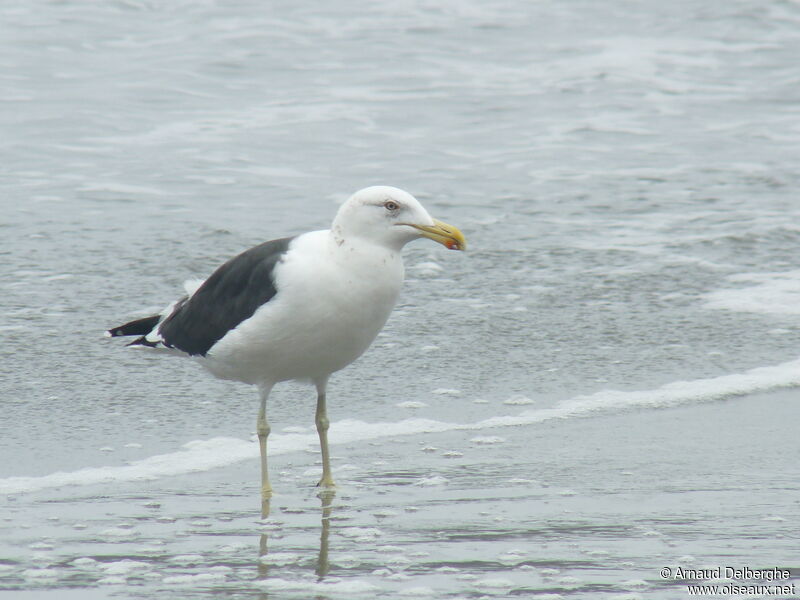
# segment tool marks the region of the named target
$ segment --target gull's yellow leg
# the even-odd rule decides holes
[[[261,468],[261,482],[262,518],[266,518],[269,514],[270,508],[270,500],[272,496],[272,488],[269,481],[266,443],[271,430],[266,417],[266,402],[272,386],[262,386],[260,389],[260,407],[257,420],[257,432],[260,450]]]
[[[318,393],[315,422],[319,437],[323,467],[323,472],[322,477],[318,484],[318,487],[331,488],[335,487],[331,472],[327,433],[329,428],[329,420],[327,416],[326,401],[326,393],[325,391],[327,380],[316,383]]]

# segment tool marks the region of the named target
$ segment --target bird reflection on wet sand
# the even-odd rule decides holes
[[[318,558],[316,562],[315,572],[319,581],[323,580],[330,570],[329,553],[330,518],[332,513],[335,490],[325,489],[317,493],[320,500],[321,520],[320,541]],[[257,579],[263,580],[269,577],[269,561],[265,558],[268,554],[268,533],[264,532],[260,534],[258,557],[258,574]],[[262,519],[268,518],[270,510],[270,500],[265,500],[262,504]]]

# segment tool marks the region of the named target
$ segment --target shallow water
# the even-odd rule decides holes
[[[15,598],[196,597],[472,597],[669,598],[687,595],[683,583],[659,578],[663,566],[797,566],[798,409],[800,314],[799,87],[800,5],[792,2],[620,3],[611,7],[589,2],[346,3],[328,9],[284,3],[153,2],[5,2],[0,9],[0,124],[3,130],[0,232],[0,404],[0,594]],[[186,278],[205,276],[224,259],[261,240],[328,226],[338,202],[358,188],[375,183],[398,185],[417,195],[433,215],[463,228],[471,247],[465,255],[420,241],[407,249],[407,281],[399,306],[369,353],[330,382],[331,441],[339,489],[326,519],[312,484],[318,477],[312,389],[290,383],[276,389],[271,400],[273,483],[278,490],[271,519],[259,521],[254,389],[213,380],[191,363],[131,350],[101,336],[103,329],[172,301]]]

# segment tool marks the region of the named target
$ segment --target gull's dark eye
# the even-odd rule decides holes
[[[388,211],[393,212],[399,210],[400,206],[398,203],[392,200],[386,200],[388,201],[384,202],[384,206]]]

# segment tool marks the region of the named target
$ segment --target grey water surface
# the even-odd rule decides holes
[[[157,0],[75,1],[7,0],[0,10],[0,598],[37,598],[683,598],[688,592],[677,568],[795,568],[787,584],[798,583],[800,415],[800,4],[788,0],[691,2],[421,1],[323,3]],[[463,255],[422,240],[406,248],[407,281],[396,311],[368,354],[330,381],[329,404],[336,496],[320,499],[313,485],[320,475],[311,387],[284,383],[271,395],[273,512],[260,519],[255,389],[211,378],[189,361],[137,351],[101,336],[107,328],[166,305],[180,294],[184,280],[206,276],[225,259],[260,241],[327,227],[339,203],[361,186],[391,184],[415,194],[434,216],[461,227],[471,246]]]

